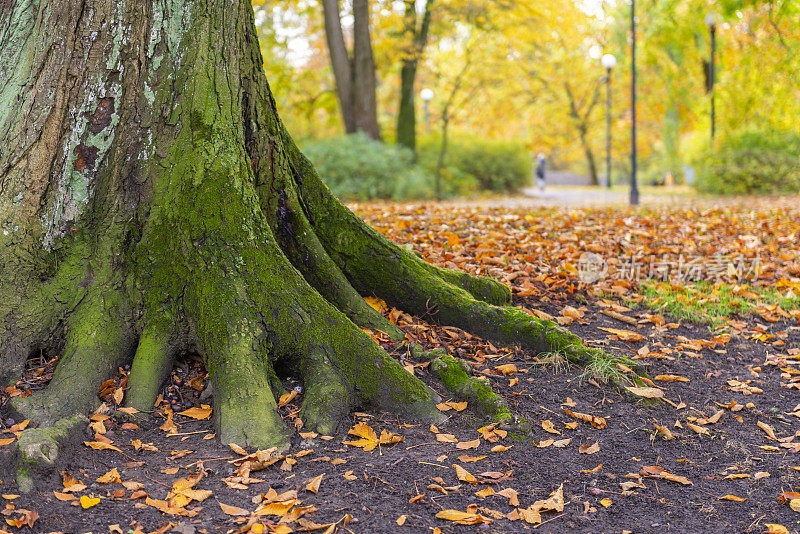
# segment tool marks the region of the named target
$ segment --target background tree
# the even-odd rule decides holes
[[[376,85],[375,65],[370,34],[370,12],[368,0],[352,0],[353,39],[352,54],[348,52],[343,31],[339,0],[322,0],[326,38],[332,67],[335,79],[338,98],[346,132],[351,133],[362,131],[373,139],[380,139],[380,131],[377,118]]]
[[[405,0],[405,14],[403,18],[403,38],[407,41],[402,51],[400,79],[401,80],[400,89],[399,108],[397,116],[397,142],[413,151],[416,151],[416,120],[415,97],[415,83],[418,64],[428,40],[428,34],[430,29],[431,13],[434,0],[422,0],[423,5],[421,18],[418,14],[420,10],[416,0]]]
[[[608,357],[556,325],[509,306],[510,290],[499,282],[433,266],[378,234],[334,198],[282,125],[264,73],[251,5],[245,1],[122,3],[85,0],[61,0],[38,4],[23,2],[4,3],[0,9],[0,73],[6,82],[0,93],[0,380],[14,384],[30,354],[59,356],[57,367],[46,389],[13,401],[12,407],[40,427],[23,433],[19,446],[27,460],[52,462],[56,449],[55,435],[97,404],[97,385],[132,360],[126,404],[149,410],[177,352],[198,351],[205,363],[213,384],[215,421],[221,441],[258,446],[287,445],[287,432],[276,410],[276,398],[283,392],[278,373],[295,375],[305,383],[300,415],[307,429],[331,434],[353,406],[369,406],[427,420],[441,420],[436,394],[386,353],[359,325],[401,339],[403,333],[365,303],[361,295],[374,295],[403,310],[466,329],[496,343],[519,344],[535,353],[558,351],[579,362]],[[495,419],[509,418],[509,412],[480,380],[470,380],[454,358],[434,353],[429,369]]]

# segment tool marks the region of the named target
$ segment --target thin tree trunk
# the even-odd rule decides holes
[[[353,133],[357,131],[356,117],[354,105],[353,71],[351,59],[348,54],[341,24],[339,5],[339,0],[322,0],[323,8],[325,32],[336,85],[337,96],[346,133]]]
[[[405,26],[405,33],[411,36],[413,42],[402,61],[400,97],[397,126],[397,142],[416,152],[416,130],[415,85],[418,63],[427,42],[431,17],[431,8],[434,0],[427,0],[421,26],[417,29],[417,22],[416,1],[406,1],[404,22]]]
[[[356,128],[366,134],[373,139],[380,140],[380,130],[377,119],[376,84],[376,74],[370,35],[370,14],[368,0],[353,0],[354,32],[353,62],[354,108]]]
[[[587,164],[590,180],[590,185],[594,186],[599,185],[599,181],[597,167],[595,157],[588,140],[587,132],[585,126],[580,129],[580,138]]]

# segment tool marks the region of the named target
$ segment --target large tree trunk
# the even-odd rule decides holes
[[[211,375],[219,439],[258,446],[287,444],[287,432],[276,410],[276,396],[282,391],[275,369],[298,377],[306,384],[300,413],[306,428],[330,434],[351,408],[364,405],[433,421],[441,417],[435,406],[437,395],[383,351],[357,324],[402,339],[403,333],[367,305],[360,295],[377,295],[398,308],[472,331],[495,342],[521,345],[536,352],[564,351],[579,361],[602,355],[556,325],[507,306],[511,293],[500,283],[434,267],[379,235],[334,198],[282,126],[263,71],[250,2],[245,0],[125,2],[90,0],[18,0],[0,5],[0,245],[0,371],[6,384],[19,378],[28,356],[43,350],[60,358],[49,387],[13,403],[15,409],[39,425],[56,425],[97,405],[96,388],[122,364],[132,361],[126,403],[150,410],[174,353],[187,349],[201,354]],[[460,368],[441,358],[430,367],[451,386]],[[460,393],[485,403],[486,392],[471,386]],[[508,410],[495,402],[493,417],[508,417]]]

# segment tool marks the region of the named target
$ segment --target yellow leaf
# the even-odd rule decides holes
[[[661,381],[672,381],[687,382],[691,379],[681,376],[677,375],[665,374],[654,376],[654,380]]]
[[[201,405],[201,408],[193,407],[178,413],[178,415],[182,415],[188,417],[198,420],[202,420],[210,418],[212,412],[212,408],[207,405]]]
[[[466,463],[475,462],[483,459],[487,457],[486,455],[476,456],[471,456],[464,454],[462,454],[457,457],[459,461]]]
[[[365,301],[374,309],[380,313],[386,313],[389,309],[388,305],[382,300],[378,298],[372,297],[365,297]]]
[[[306,482],[305,488],[306,490],[316,494],[318,491],[322,480],[326,473],[323,473]]]
[[[474,440],[465,442],[460,442],[456,444],[456,448],[463,450],[475,448],[478,448],[480,445],[480,440],[479,438]]]
[[[789,504],[792,510],[797,511],[795,512],[800,512],[800,498],[795,498],[790,501]]]
[[[562,433],[561,432],[555,429],[553,423],[549,420],[544,420],[541,424],[542,428],[547,432],[553,434],[559,435]]]
[[[53,490],[54,495],[58,500],[63,501],[68,501],[75,500],[77,497],[69,493],[65,493],[54,491]]]
[[[14,437],[10,438],[4,438],[0,439],[0,446],[4,446],[9,444],[15,441],[17,439]]]
[[[100,502],[100,499],[96,497],[90,497],[86,495],[80,496],[80,504],[83,509],[87,509],[92,507],[96,505]]]
[[[599,442],[595,442],[594,444],[590,445],[579,446],[579,453],[588,454],[593,454],[599,451],[600,449]]]
[[[454,522],[465,525],[472,525],[479,524],[484,522],[488,523],[492,520],[477,514],[463,512],[456,510],[443,510],[436,514],[437,518]]]
[[[604,507],[607,508],[611,506],[613,502],[610,498],[604,498],[600,500],[600,504]]]
[[[123,388],[119,388],[115,389],[112,396],[115,403],[117,405],[121,404],[124,394]]]
[[[746,498],[744,498],[729,494],[718,498],[720,499],[718,500],[726,500],[738,502],[742,502],[746,501]]]
[[[96,450],[113,450],[119,452],[123,452],[118,448],[112,444],[96,441],[83,441],[84,445]]]
[[[757,480],[761,479],[762,478],[766,478],[770,476],[770,473],[768,472],[756,472],[754,475],[754,479]]]
[[[407,515],[400,515],[396,521],[397,526],[401,526],[405,523],[407,519]]]
[[[457,476],[460,481],[472,484],[477,484],[477,479],[465,469],[461,466],[457,464],[452,464],[456,471]]]
[[[628,330],[600,327],[599,329],[610,333],[620,338],[621,340],[630,342],[641,341],[646,338],[641,334]]]
[[[686,422],[687,426],[698,434],[702,435],[704,434],[709,435],[709,431],[705,428],[691,423]]]
[[[783,526],[779,524],[765,523],[764,525],[767,529],[766,534],[790,534],[788,530]]]
[[[501,374],[507,375],[519,372],[515,364],[504,364],[495,367],[494,369]]]
[[[120,476],[116,468],[112,469],[100,477],[96,481],[102,484],[117,483],[121,482]]]
[[[7,500],[14,500],[20,497],[20,495],[12,494],[2,494],[2,498],[6,499]]]
[[[509,446],[497,445],[492,447],[491,452],[504,452],[508,450],[514,446]]]
[[[500,491],[495,494],[508,498],[509,500],[509,505],[515,507],[519,506],[518,494],[517,491],[511,488],[506,488]]]
[[[294,389],[289,392],[285,393],[280,396],[278,403],[279,408],[284,406],[290,402],[299,394],[297,390]]]
[[[777,438],[772,428],[768,425],[758,420],[757,425],[757,426],[764,431],[771,440],[777,440]]]
[[[625,386],[625,389],[631,393],[637,396],[648,398],[662,398],[664,393],[662,389],[651,387],[647,387]]]
[[[225,514],[233,516],[243,516],[250,515],[250,512],[244,509],[221,503],[220,501],[219,505],[221,509]]]
[[[475,491],[475,495],[479,497],[484,498],[494,495],[495,493],[494,489],[492,487],[488,487],[484,489],[476,492]]]

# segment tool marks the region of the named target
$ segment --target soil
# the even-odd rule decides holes
[[[515,428],[495,444],[481,438],[479,447],[463,450],[439,441],[429,427],[386,414],[354,413],[351,426],[362,420],[378,433],[384,429],[404,437],[402,442],[368,451],[343,444],[344,432],[329,440],[294,436],[290,452],[297,461],[288,472],[278,463],[250,475],[263,481],[235,490],[222,481],[237,469],[229,461],[240,456],[208,436],[214,432],[211,422],[174,415],[178,433],[172,437],[159,428],[166,420],[162,413],[137,419],[138,428],[123,430],[123,413],[106,421],[107,435],[122,452],[77,446],[63,455],[54,474],[37,480],[34,492],[11,499],[18,491],[11,473],[3,475],[0,490],[7,501],[6,518],[18,517],[7,506],[36,511],[40,515],[30,532],[153,532],[209,533],[238,531],[237,517],[225,514],[219,503],[254,510],[253,499],[273,488],[279,492],[296,489],[303,504],[318,508],[304,518],[319,525],[339,522],[334,531],[362,533],[401,532],[519,532],[535,530],[552,532],[763,532],[765,523],[777,523],[796,531],[800,526],[800,515],[777,499],[782,491],[800,491],[798,447],[771,440],[756,423],[770,424],[778,438],[790,437],[800,429],[797,418],[791,415],[800,400],[796,390],[785,387],[775,357],[800,346],[800,331],[795,322],[762,325],[776,337],[765,343],[742,331],[725,345],[700,350],[676,349],[682,340],[710,340],[714,335],[707,327],[688,324],[657,328],[653,323],[626,324],[602,314],[601,302],[588,303],[577,293],[562,301],[517,303],[556,315],[568,304],[586,310],[583,318],[567,327],[587,340],[599,340],[608,351],[634,356],[645,343],[653,351],[672,346],[671,359],[642,358],[650,375],[677,374],[689,381],[657,382],[671,403],[639,400],[617,388],[582,376],[583,369],[557,362],[540,363],[523,351],[498,349],[455,329],[411,329],[428,348],[438,344],[468,359],[507,400],[512,410],[530,422],[530,433]],[[196,489],[211,490],[214,496],[189,506],[195,517],[166,516],[116,483],[102,484],[94,480],[116,467],[123,481],[140,481],[149,497],[163,500],[176,479],[197,473],[199,461],[206,472]],[[499,517],[515,510],[503,496],[476,497],[475,492],[487,487],[516,489],[522,509],[546,497],[563,485],[564,512],[543,512],[541,526]],[[87,509],[57,499],[53,491],[63,491],[61,471],[67,471],[89,487],[74,494],[102,497],[99,504]],[[469,413],[450,411],[453,416],[438,429],[464,442],[480,438],[477,428],[484,424]],[[434,517],[442,509],[466,510],[472,504],[492,522],[465,527]],[[195,360],[189,360],[176,368],[184,407],[200,404],[188,382],[203,371]],[[647,466],[657,466],[690,480],[692,485],[646,477],[625,497],[620,483],[630,481]],[[569,410],[604,417],[608,427],[599,429],[581,422],[572,430],[564,425],[576,421],[562,410],[569,398],[575,403]],[[473,473],[498,472],[505,476],[495,483],[459,483],[453,463]],[[642,342],[610,341],[600,327],[632,330],[646,336]],[[723,409],[720,420],[702,425],[709,433],[701,435],[687,427],[692,418],[706,419]],[[764,391],[748,395],[732,390],[728,380],[739,380]],[[447,399],[447,392],[420,366],[415,371]],[[291,426],[301,394],[281,410]],[[492,370],[496,365],[514,363],[519,372],[504,376]],[[572,439],[565,447],[537,447],[544,439]],[[654,424],[668,427],[675,438],[667,441],[654,433]],[[317,494],[304,489],[309,480],[324,474]],[[152,444],[156,451],[134,450],[133,440]],[[644,309],[626,313],[640,321],[651,315]],[[579,447],[599,443],[599,452],[582,454]],[[549,419],[560,435],[549,434],[541,424]],[[473,463],[457,459],[461,454],[486,457]],[[735,412],[726,407],[733,401],[748,406]],[[498,443],[510,448],[501,452],[490,451]],[[729,494],[745,501],[719,500]],[[266,516],[261,523],[276,521],[278,517]],[[436,483],[448,490],[429,489]],[[600,500],[611,499],[607,508]]]

